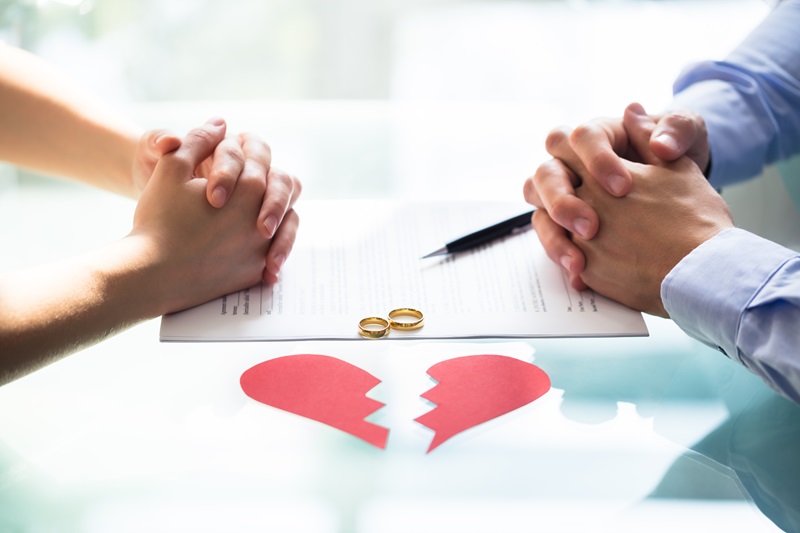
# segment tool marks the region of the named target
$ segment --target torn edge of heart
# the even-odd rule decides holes
[[[381,449],[386,448],[390,429],[364,420],[386,404],[365,396],[382,381],[359,367],[334,357],[314,354],[298,354],[280,357],[259,363],[243,373],[240,380],[241,387],[245,394],[261,403],[317,421],[345,432]]]
[[[507,356],[488,354],[459,357],[439,362],[428,369],[427,373],[437,383],[420,396],[434,404],[434,408],[414,420],[435,432],[427,452],[429,453],[454,436],[466,430],[527,405],[545,394],[551,387],[550,377],[541,369],[530,363]]]

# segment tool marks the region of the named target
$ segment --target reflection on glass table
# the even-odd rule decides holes
[[[357,342],[157,344],[157,322],[147,324],[1,389],[0,522],[8,531],[39,531],[55,527],[62,531],[314,531],[530,531],[532,523],[544,531],[708,531],[776,531],[771,521],[789,532],[798,528],[798,407],[770,392],[761,382],[720,355],[683,337],[668,321],[648,320],[652,337],[639,339],[544,339],[525,342]],[[387,405],[370,420],[391,430],[386,450],[378,449],[338,430],[255,402],[244,395],[237,380],[247,368],[278,355],[322,352],[363,368],[383,381],[370,395]],[[418,396],[433,385],[424,371],[439,360],[481,353],[500,354],[534,362],[552,378],[552,390],[525,407],[462,433],[426,454],[433,433],[412,420],[430,408]]]

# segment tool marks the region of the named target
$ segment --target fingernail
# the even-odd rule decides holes
[[[274,215],[270,215],[265,219],[264,224],[266,228],[268,233],[268,237],[272,238],[277,228],[277,219]]]
[[[575,229],[579,236],[586,238],[588,234],[590,227],[589,220],[583,217],[580,217],[575,220]]]
[[[609,177],[609,186],[612,193],[618,196],[622,194],[623,191],[626,184],[625,178],[620,175],[614,174]]]
[[[221,126],[225,123],[223,118],[219,117],[212,117],[212,118],[208,120],[208,123],[215,126]]]
[[[664,133],[660,134],[653,139],[657,142],[676,152],[680,151],[680,146],[675,138],[668,134]]]
[[[223,206],[227,198],[227,194],[224,188],[219,186],[213,190],[212,195],[212,202],[214,206],[219,207]]]
[[[565,270],[570,271],[571,261],[571,260],[570,256],[566,255],[561,257],[559,261],[561,265]]]

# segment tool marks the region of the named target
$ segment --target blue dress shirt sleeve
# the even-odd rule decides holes
[[[800,254],[740,229],[727,229],[698,247],[682,260],[666,277],[661,288],[662,302],[675,323],[694,338],[720,350],[758,375],[777,391],[800,404]]]
[[[712,165],[709,180],[716,188],[758,175],[765,165],[800,152],[800,0],[783,0],[767,17],[724,61],[708,61],[691,66],[680,75],[674,86],[673,109],[688,109],[700,114],[706,122],[711,150]]]
[[[687,255],[667,276],[661,286],[662,301],[671,318],[688,334],[720,350],[758,375],[780,393],[800,404],[800,254],[740,229],[730,229],[722,232]],[[718,188],[759,174],[765,165],[800,152],[800,0],[783,0],[726,60],[699,63],[685,70],[675,83],[673,109],[685,108],[700,114],[707,124],[712,161],[709,182]]]

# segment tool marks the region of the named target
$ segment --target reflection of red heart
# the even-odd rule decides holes
[[[385,404],[366,397],[366,393],[380,383],[378,379],[360,368],[339,359],[323,355],[301,354],[281,357],[263,362],[245,371],[240,380],[243,391],[252,398],[262,403],[318,421],[351,434],[381,449],[385,448],[389,433],[388,429],[363,420]]]
[[[385,404],[364,396],[381,381],[350,363],[326,355],[298,354],[265,361],[245,371],[241,377],[241,387],[246,394],[259,402],[324,423],[353,435],[379,448],[385,448],[389,433],[388,429],[366,421],[367,417]],[[428,374],[438,383],[421,396],[437,405],[432,410],[415,420],[436,432],[428,453],[460,432],[507,413],[534,401],[550,389],[550,380],[546,373],[532,364],[501,355],[473,355],[442,361],[428,369]]]
[[[473,355],[443,361],[428,368],[428,373],[438,384],[421,396],[436,404],[435,408],[415,420],[436,432],[427,452],[431,451],[453,436],[465,430],[510,412],[536,400],[550,389],[550,380],[547,374],[536,366],[510,357],[498,355]]]

